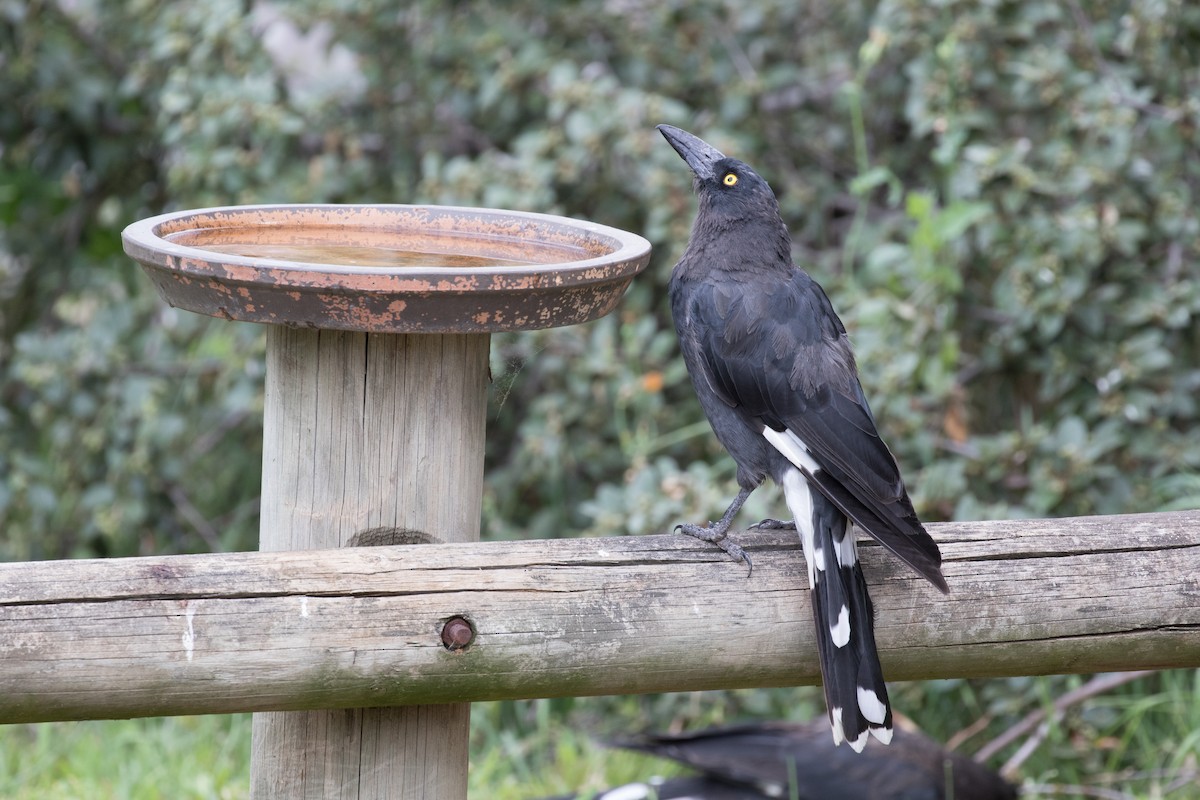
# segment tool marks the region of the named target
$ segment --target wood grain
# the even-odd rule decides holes
[[[367,531],[386,540],[388,530],[440,531],[441,541],[477,541],[480,521],[489,338],[486,334],[405,336],[277,327],[269,328],[260,551],[344,547]],[[456,703],[412,708],[347,708],[256,714],[253,722],[251,792],[254,798],[465,799],[469,705]],[[196,618],[204,616],[206,606],[219,616],[237,611],[214,598],[185,600],[184,616],[192,649],[184,649],[188,666],[195,664]],[[246,621],[272,632],[290,629],[262,617],[274,606],[256,605]],[[302,638],[274,655],[289,661],[304,638],[303,628],[289,628]],[[252,669],[270,671],[271,659],[251,658]],[[240,643],[247,641],[247,632],[231,631]]]
[[[0,565],[0,722],[444,703],[500,699],[809,684],[819,681],[801,552],[791,533],[734,533],[755,558],[753,576],[710,546],[679,536],[419,545]],[[944,597],[877,546],[860,547],[877,614],[877,641],[890,680],[1001,676],[1200,666],[1200,511],[1163,514],[930,525],[942,549],[951,594]],[[457,614],[469,619],[478,633],[468,649],[452,653],[441,644],[441,626]]]

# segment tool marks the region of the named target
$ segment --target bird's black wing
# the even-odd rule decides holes
[[[701,364],[711,387],[725,402],[744,411],[775,431],[792,433],[821,468],[814,473],[804,470],[819,490],[854,522],[944,592],[948,590],[940,571],[941,553],[916,516],[893,456],[880,437],[861,387],[846,332],[822,289],[802,270],[796,269],[772,279],[707,281],[697,288],[688,309],[693,318]]]
[[[959,800],[1016,800],[1016,790],[995,772],[963,755],[950,752],[920,732],[899,727],[890,747],[869,749],[858,755],[833,744],[824,725],[811,723],[765,722],[679,734],[653,734],[613,744],[624,748],[668,758],[698,770],[709,779],[747,788],[744,797],[797,797],[807,800],[836,797],[845,800],[936,800],[952,794]],[[710,795],[699,792],[692,796],[707,799]]]

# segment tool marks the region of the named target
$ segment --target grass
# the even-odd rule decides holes
[[[808,719],[822,712],[820,690],[808,688],[482,703],[473,706],[470,781],[472,799],[521,800],[576,791],[592,791],[624,781],[680,773],[679,767],[645,756],[602,748],[598,741],[647,730],[677,730],[756,719]],[[250,721],[246,715],[0,726],[0,798],[7,800],[135,800],[159,798],[234,800],[248,796]],[[1154,675],[1093,698],[1048,725],[1043,739],[1020,768],[1027,796],[1058,798],[1096,796],[1142,800],[1186,800],[1200,796],[1200,671],[1180,670]],[[892,701],[934,737],[945,740],[982,718],[988,722],[961,747],[971,753],[1032,709],[1050,706],[1055,699],[1084,681],[1077,675],[1048,678],[894,684]],[[998,755],[997,766],[1020,746],[1019,741]]]
[[[0,726],[0,796],[6,800],[159,800],[166,797],[184,800],[231,800],[248,797],[250,715],[235,715]]]

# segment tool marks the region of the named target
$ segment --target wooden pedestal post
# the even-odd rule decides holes
[[[480,529],[489,334],[373,334],[272,326],[268,332],[260,550],[274,551],[347,546],[354,535],[377,528],[424,532],[437,541],[477,541]],[[392,708],[259,713],[253,719],[251,796],[257,800],[324,798],[453,800],[466,797],[469,704]]]

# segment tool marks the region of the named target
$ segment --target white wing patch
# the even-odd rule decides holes
[[[868,721],[879,725],[883,724],[887,710],[886,706],[880,701],[874,690],[859,686],[857,690],[857,695],[860,712]]]
[[[843,708],[836,707],[831,710],[831,727],[835,746],[840,745],[845,739],[844,729],[842,720]]]
[[[636,783],[616,788],[599,796],[601,800],[647,800],[658,797],[657,791],[652,787],[644,783]]]
[[[842,604],[839,614],[837,623],[831,627],[831,637],[835,646],[840,648],[847,645],[850,637],[851,629],[848,606]]]
[[[837,561],[839,566],[844,567],[853,567],[858,561],[858,556],[855,536],[851,528],[848,527],[840,541],[835,540]]]
[[[814,561],[816,568],[819,572],[823,572],[826,570],[827,566],[825,558],[825,552],[823,548],[816,547],[814,546]]]
[[[779,432],[774,430],[768,426],[764,426],[763,434],[766,439],[797,468],[812,474],[820,470],[820,466],[812,457],[806,444],[790,430]]]
[[[786,503],[793,516],[794,523],[802,541],[802,547],[807,563],[810,589],[816,586],[818,570],[825,571],[825,553],[816,549],[811,490],[806,479],[799,469],[789,469],[783,476],[782,484]]]

